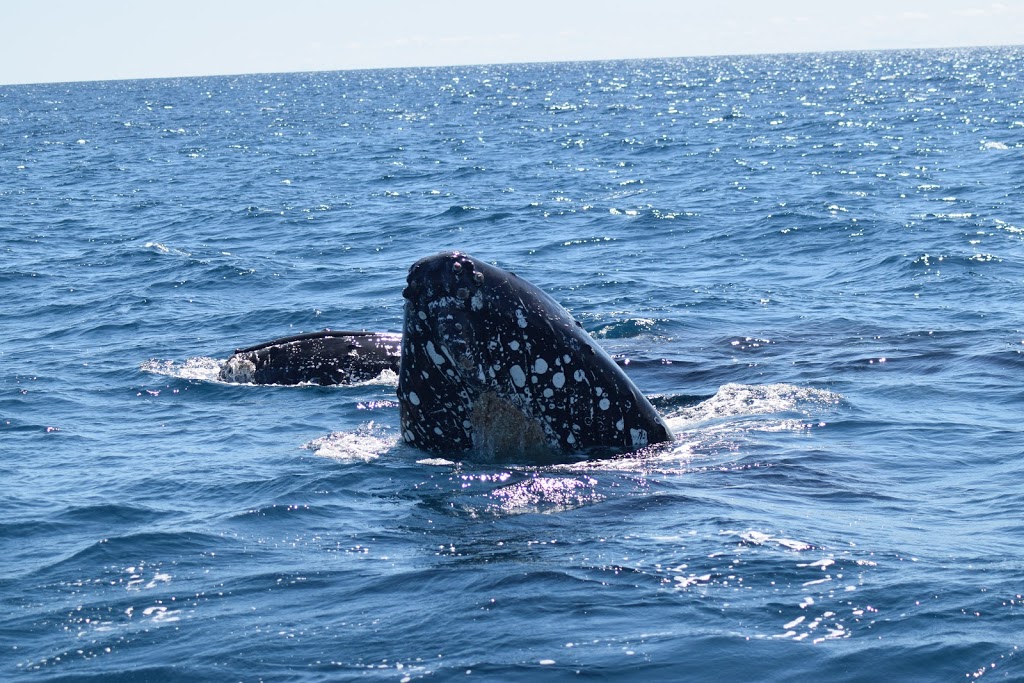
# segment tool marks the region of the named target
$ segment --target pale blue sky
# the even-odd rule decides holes
[[[319,0],[180,0],[173,2],[94,0],[11,0],[0,5],[4,28],[0,48],[0,84],[109,79],[410,66],[900,48],[1024,44],[1024,0],[848,0],[708,0],[704,2],[661,0],[520,0],[500,3],[483,0],[365,0],[361,3]]]

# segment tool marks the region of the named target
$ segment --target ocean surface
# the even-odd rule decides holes
[[[450,680],[923,681],[1024,680],[1024,47],[432,68],[0,87],[0,679],[12,681],[446,681]],[[236,385],[216,381],[216,369],[238,347],[321,328],[400,331],[406,270],[416,258],[454,248],[517,272],[559,300],[609,352],[629,361],[626,371],[670,421],[676,441],[631,457],[551,467],[446,462],[400,443],[394,375],[347,387]]]

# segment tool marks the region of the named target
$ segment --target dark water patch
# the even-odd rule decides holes
[[[201,533],[185,532],[159,532],[144,531],[136,533],[100,539],[64,557],[42,571],[49,572],[63,569],[100,564],[104,565],[129,561],[138,554],[150,554],[154,553],[175,556],[183,554],[197,554],[212,547],[217,547],[224,541],[220,538]]]
[[[163,517],[165,513],[147,507],[112,503],[101,503],[68,509],[58,517],[68,522],[92,524],[129,524],[136,525],[151,524]]]

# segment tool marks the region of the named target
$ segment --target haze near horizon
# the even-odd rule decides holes
[[[285,5],[264,0],[212,2],[185,0],[170,6],[107,0],[87,4],[65,0],[41,0],[7,6],[8,33],[0,47],[0,84],[9,84],[351,69],[634,58],[663,58],[714,55],[1010,45],[1024,44],[1024,3],[953,0],[906,1],[864,0],[854,5],[805,0],[780,0],[769,4],[748,0],[704,4],[646,0],[625,4],[606,0],[522,1],[515,4],[481,4],[464,0],[389,3],[386,8],[312,0],[296,0]]]

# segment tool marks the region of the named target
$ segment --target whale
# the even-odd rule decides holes
[[[326,386],[351,384],[378,378],[384,371],[398,372],[400,363],[400,333],[325,330],[316,332],[286,337],[236,350],[219,368],[218,378],[221,382],[286,385],[313,384]]]
[[[231,356],[220,364],[217,377],[219,381],[229,383],[288,386],[303,385],[336,386],[354,384],[378,379],[382,373],[389,371],[397,376],[400,368],[401,332],[340,331],[327,330],[288,336],[236,349]],[[614,363],[627,367],[632,361],[624,356],[612,356]]]
[[[539,288],[513,273],[455,250],[424,257],[411,266],[403,293],[405,301],[397,391],[402,439],[411,446],[454,460],[567,462],[630,452],[673,439],[670,429],[647,398],[569,312]]]
[[[632,452],[673,438],[667,424],[622,369],[630,360],[610,357],[566,310],[542,290],[516,274],[455,250],[420,259],[410,267],[406,280],[402,333],[326,330],[285,337],[236,350],[220,367],[219,378],[223,382],[284,385],[348,385],[372,380],[387,372],[396,373],[402,441],[414,447],[453,460],[559,463]]]

